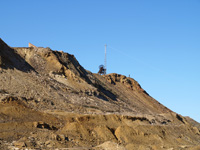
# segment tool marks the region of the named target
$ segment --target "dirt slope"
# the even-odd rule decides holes
[[[87,71],[81,66],[73,55],[59,51],[53,51],[49,48],[35,47],[22,47],[10,48],[4,41],[0,39],[0,134],[0,149],[12,149],[16,148],[43,149],[67,148],[88,149],[126,149],[130,150],[135,149],[198,149],[200,144],[200,140],[199,124],[172,111],[161,104],[150,96],[134,79],[118,74],[110,74],[102,76]]]

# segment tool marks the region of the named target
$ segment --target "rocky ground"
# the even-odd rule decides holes
[[[78,62],[74,56],[60,51],[53,51],[49,48],[27,47],[10,48],[5,42],[0,39],[0,138],[0,149],[72,149],[117,150],[158,150],[162,149],[171,150],[187,149],[196,150],[200,149],[200,124],[188,117],[184,117],[170,110],[151,97],[146,91],[142,89],[138,82],[131,78],[117,74],[100,75],[92,73],[84,69]]]

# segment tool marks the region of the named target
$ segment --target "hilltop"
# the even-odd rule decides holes
[[[82,67],[73,55],[66,53],[32,45],[28,47],[10,47],[0,38],[0,131],[0,149],[7,149],[19,148],[40,149],[70,148],[87,149],[117,149],[126,149],[130,150],[135,149],[159,149],[198,149],[200,144],[200,140],[199,124],[191,119],[180,115],[165,107],[147,93],[136,80],[126,76],[114,73],[105,75],[96,74],[86,70]]]

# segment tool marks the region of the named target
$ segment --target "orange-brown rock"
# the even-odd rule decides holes
[[[59,51],[54,51],[49,48],[38,47],[34,46],[26,47],[10,47],[0,38],[0,122],[0,149],[61,149],[65,148],[88,149],[111,149],[143,150],[150,149],[154,150],[185,149],[198,149],[200,144],[200,127],[199,123],[188,117],[184,117],[170,110],[151,97],[140,85],[137,81],[131,78],[121,75],[115,73],[101,76],[101,75],[92,73],[86,70],[81,66],[73,55]]]

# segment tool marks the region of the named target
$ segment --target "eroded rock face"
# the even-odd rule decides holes
[[[132,90],[137,90],[138,92],[142,92],[148,95],[149,95],[145,90],[141,88],[140,84],[138,82],[131,78],[126,77],[126,76],[114,73],[110,74],[109,74],[105,76],[106,80],[110,83],[116,85],[114,84],[121,83],[126,87]]]
[[[0,54],[1,60],[0,58],[1,63],[0,61],[1,68],[9,69],[13,69],[15,68],[22,71],[27,72],[33,70],[33,68],[18,54],[14,49],[10,47],[1,39],[0,40]]]
[[[26,149],[58,149],[67,148],[90,149],[126,149],[130,150],[135,149],[187,149],[198,148],[200,141],[199,123],[175,113],[170,110],[151,97],[146,91],[142,89],[138,82],[131,78],[117,74],[110,74],[101,76],[87,71],[81,66],[73,55],[58,51],[53,51],[49,48],[35,47],[37,46],[12,48],[0,39],[0,122],[0,149],[13,149],[17,148]]]

